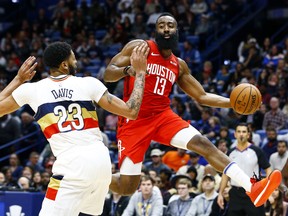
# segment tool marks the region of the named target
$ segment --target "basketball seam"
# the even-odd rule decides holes
[[[248,100],[245,108],[242,114],[243,115],[247,109],[248,105],[250,101],[251,95],[251,91],[252,87],[250,86],[249,85],[250,90]]]
[[[235,100],[234,104],[233,108],[234,107],[235,110],[236,108],[236,104],[238,99],[241,94],[245,89],[250,87],[251,86],[246,86],[248,87],[243,88],[238,94]],[[243,111],[242,115],[244,113]],[[245,110],[244,109],[244,111],[245,111]]]
[[[257,105],[261,104],[262,98],[261,92],[259,91],[257,87],[253,86],[252,86],[255,91],[255,92],[257,96],[256,99],[257,97]],[[255,109],[252,111],[254,112],[260,107],[256,106],[255,105]]]

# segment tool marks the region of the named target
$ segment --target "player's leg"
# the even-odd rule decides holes
[[[110,189],[111,190],[119,194],[127,196],[132,194],[137,190],[140,180],[141,169],[142,167],[142,162],[134,164],[129,157],[125,157],[125,158],[122,163],[120,169],[120,173],[113,174],[111,183],[109,187]]]
[[[38,216],[52,216],[56,215],[63,216],[78,216],[79,210],[79,206],[81,199],[78,199],[82,196],[83,192],[82,188],[76,187],[75,182],[71,182],[67,180],[60,176],[55,176],[50,178],[50,180],[46,194],[46,195],[43,201],[41,210]]]
[[[217,149],[208,139],[199,133],[196,129],[190,126],[181,130],[171,139],[171,145],[179,148],[188,149],[196,152],[201,155],[216,169],[224,173],[244,188],[254,203],[255,206],[259,206],[263,204],[274,190],[274,189],[278,187],[281,181],[281,172],[276,170],[271,173],[270,176],[252,185],[250,181],[250,177],[245,174],[243,170],[241,170],[237,164],[231,161],[229,157],[222,152]]]
[[[150,145],[152,138],[152,134],[155,133],[155,126],[156,124],[154,116],[143,119],[139,119],[132,121],[122,121],[121,125],[118,129],[117,134],[118,144],[117,142],[118,150],[118,157],[119,161],[120,173],[114,174],[109,189],[119,194],[124,195],[131,195],[137,190],[140,180],[141,171],[142,167],[142,163],[146,151]]]
[[[171,145],[180,148],[189,149],[187,150],[193,151],[199,154],[205,158],[209,164],[210,164],[217,170],[221,172],[225,169],[225,168],[231,161],[227,155],[226,155],[221,151],[216,148],[209,140],[209,139],[200,134],[200,132],[190,125],[188,128],[185,128],[181,130],[173,137],[171,141]]]

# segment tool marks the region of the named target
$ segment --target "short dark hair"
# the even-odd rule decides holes
[[[164,16],[169,16],[173,18],[174,18],[175,22],[176,20],[175,18],[171,13],[167,12],[162,12],[164,13],[160,14],[156,21],[156,25],[158,22],[159,18],[160,18]],[[176,23],[177,23],[178,22],[176,22]]]
[[[149,181],[150,180],[154,186],[155,182],[155,181],[151,176],[147,175],[143,175],[145,176],[141,176],[140,180],[140,184],[145,181]]]
[[[285,146],[288,147],[287,141],[285,140],[278,140],[278,144],[281,143],[285,143]]]
[[[71,54],[72,49],[70,45],[68,43],[64,42],[54,42],[47,46],[45,50],[44,49],[43,60],[45,65],[51,68],[59,68],[60,64],[64,61],[68,59]]]
[[[243,122],[241,122],[235,127],[237,128],[239,126],[243,126],[247,128],[248,132],[250,132],[250,130],[247,123]]]

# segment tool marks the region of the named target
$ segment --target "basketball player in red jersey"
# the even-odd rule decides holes
[[[181,59],[176,57],[172,52],[177,46],[178,40],[177,23],[174,17],[168,13],[164,13],[157,18],[156,27],[155,41],[148,40],[150,51],[147,58],[147,70],[146,81],[142,105],[137,120],[131,120],[119,117],[118,132],[117,130],[120,175],[113,175],[110,189],[120,194],[127,195],[131,194],[136,190],[139,183],[142,163],[144,155],[150,144],[151,140],[153,140],[163,144],[196,152],[201,155],[216,169],[224,173],[237,182],[245,189],[256,206],[262,205],[268,198],[274,189],[278,187],[281,181],[281,172],[277,170],[272,172],[269,177],[252,184],[249,177],[233,162],[223,153],[216,148],[207,138],[201,135],[199,131],[194,128],[172,111],[170,107],[170,103],[169,94],[175,81],[183,91],[202,105],[213,107],[231,108],[229,98],[228,98],[205,92],[200,83],[192,76],[186,63]],[[124,78],[124,101],[128,99],[131,93],[135,73],[130,63],[130,56],[134,47],[144,42],[141,40],[133,40],[124,46],[120,53],[113,57],[104,74],[104,80],[107,82],[114,82]]]

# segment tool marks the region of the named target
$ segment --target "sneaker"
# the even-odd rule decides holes
[[[254,177],[255,178],[251,178],[252,187],[251,188],[251,192],[246,192],[246,193],[250,198],[256,207],[258,207],[264,204],[272,193],[280,184],[282,180],[282,176],[280,171],[278,170],[274,170],[268,177],[261,180],[258,179]]]

